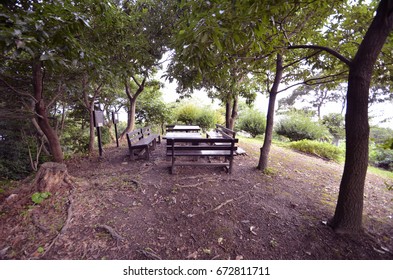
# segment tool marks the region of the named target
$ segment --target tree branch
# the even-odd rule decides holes
[[[38,101],[34,98],[35,97],[27,93],[25,93],[20,91],[15,88],[2,78],[0,76],[0,81],[1,81],[10,89],[16,93],[22,96],[25,96],[30,98],[34,100],[34,102],[36,102]]]
[[[344,63],[349,66],[351,64],[351,60],[342,55],[338,52],[330,48],[322,46],[316,45],[293,45],[286,48],[291,49],[315,49],[325,51],[330,54],[337,58]]]
[[[279,93],[285,91],[291,88],[296,86],[305,84],[306,85],[314,85],[323,84],[331,82],[335,80],[334,78],[339,76],[347,72],[348,71],[343,71],[337,74],[325,76],[323,77],[313,78],[294,84],[276,92]],[[312,82],[317,81],[319,81],[320,80],[321,82],[312,83]]]

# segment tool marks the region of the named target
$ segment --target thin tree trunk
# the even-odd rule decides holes
[[[375,62],[387,38],[393,27],[393,1],[386,0],[382,0],[378,8],[376,15],[361,44],[356,55],[350,65],[349,77],[348,80],[346,122],[346,157],[343,176],[341,181],[339,195],[334,216],[329,224],[338,232],[345,232],[349,233],[358,232],[362,227],[362,220],[364,188],[368,164],[368,144],[369,134],[368,111],[368,99],[370,83]]]
[[[283,61],[282,55],[277,54],[276,61],[276,70],[274,82],[270,91],[269,100],[268,110],[267,115],[267,121],[266,125],[264,143],[261,149],[260,154],[259,163],[257,167],[260,170],[265,170],[268,166],[268,161],[272,140],[274,122],[275,106],[276,98],[278,90],[278,87],[282,78],[283,72],[283,64],[282,59]]]
[[[126,80],[125,84],[125,88],[126,94],[129,100],[129,104],[128,117],[127,126],[120,136],[119,139],[123,140],[125,138],[126,134],[132,131],[135,127],[135,123],[136,105],[137,97],[143,92],[147,78],[145,76],[141,83],[139,83],[135,77],[132,77],[135,83],[137,84],[138,88],[135,93],[136,94],[132,94],[130,88],[129,84]]]
[[[43,79],[44,77],[42,67],[42,62],[37,59],[37,60],[33,62],[33,79],[34,97],[37,101],[35,105],[35,111],[37,115],[36,119],[39,126],[42,131],[45,135],[48,141],[49,148],[54,161],[59,163],[63,163],[63,154],[60,143],[59,138],[57,134],[51,126],[47,115],[47,111],[45,102],[43,96]]]
[[[226,103],[226,128],[233,130],[234,130],[235,123],[238,115],[238,95],[234,95],[233,98],[234,99],[229,99]]]

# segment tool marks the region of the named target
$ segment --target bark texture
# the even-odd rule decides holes
[[[338,232],[352,233],[360,231],[362,227],[363,199],[364,193],[364,187],[368,163],[368,146],[369,134],[368,111],[368,97],[373,68],[379,54],[393,26],[393,1],[386,0],[382,0],[379,6],[376,14],[353,60],[350,64],[350,69],[348,81],[346,123],[346,157],[344,171],[342,178],[338,200],[334,216],[329,224]]]
[[[69,177],[66,165],[61,163],[51,162],[47,162],[42,165],[37,173],[34,181],[32,187],[33,190],[41,192],[47,192],[54,193],[58,190],[63,187],[64,184],[69,184]]]
[[[37,59],[33,64],[33,83],[34,97],[36,101],[35,106],[36,117],[37,123],[40,128],[45,135],[48,141],[49,149],[54,161],[59,163],[63,162],[63,153],[61,147],[59,138],[57,134],[50,124],[49,119],[47,115],[47,109],[44,98],[43,93],[43,83],[44,75],[42,67],[42,62]]]

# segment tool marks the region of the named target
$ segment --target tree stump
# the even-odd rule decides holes
[[[46,162],[40,166],[40,168],[36,175],[35,179],[31,188],[39,192],[49,192],[54,193],[61,188],[65,186],[69,185],[69,176],[66,165],[64,164],[53,162]]]

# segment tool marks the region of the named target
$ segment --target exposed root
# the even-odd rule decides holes
[[[59,233],[56,236],[52,241],[45,249],[45,250],[41,256],[42,257],[44,257],[52,248],[58,239],[65,233],[68,228],[72,218],[73,214],[73,193],[71,189],[71,193],[68,199],[68,200],[67,219]]]
[[[146,248],[146,249],[137,250],[137,252],[141,253],[146,257],[149,259],[158,260],[162,260],[162,259],[154,250],[150,248]]]
[[[124,239],[121,235],[116,232],[116,230],[115,230],[111,227],[107,225],[103,225],[99,224],[101,225],[97,225],[97,228],[101,228],[109,232],[110,236],[111,235],[113,239],[115,239],[117,243],[123,241]]]

